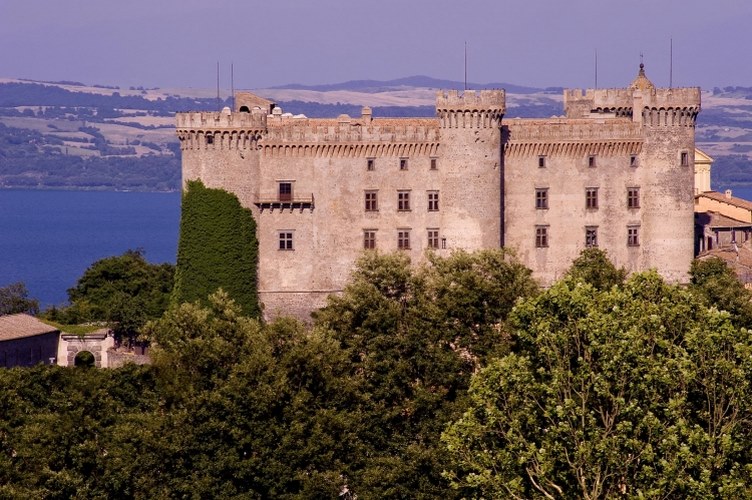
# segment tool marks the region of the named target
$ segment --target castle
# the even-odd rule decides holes
[[[249,93],[237,93],[233,111],[178,113],[177,132],[181,145],[184,182],[199,178],[207,187],[222,188],[235,194],[255,215],[259,244],[258,292],[268,317],[283,313],[303,317],[324,304],[327,295],[343,290],[356,259],[366,249],[407,252],[418,263],[428,249],[445,256],[456,249],[513,248],[544,286],[560,278],[585,246],[604,248],[615,264],[633,272],[653,268],[671,282],[686,282],[694,248],[694,180],[695,122],[700,106],[700,88],[655,88],[640,65],[639,76],[625,89],[565,90],[564,95],[565,116],[546,119],[505,119],[505,91],[499,90],[438,92],[435,118],[375,118],[366,106],[359,118],[342,115],[335,119],[318,119],[286,114],[272,102]]]

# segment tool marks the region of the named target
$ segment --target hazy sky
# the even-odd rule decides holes
[[[229,86],[229,64],[234,61],[236,88],[257,88],[290,83],[332,83],[355,79],[388,79],[417,75],[463,80],[463,43],[468,43],[468,79],[472,82],[502,82],[534,86],[592,87],[594,82],[594,51],[598,49],[599,87],[621,87],[629,83],[636,73],[641,51],[649,77],[660,87],[669,84],[669,46],[673,37],[673,82],[675,86],[752,86],[752,0],[743,0],[293,0],[0,0],[0,77],[79,81],[122,86],[197,87],[213,88],[216,83],[216,62],[220,60],[223,86]]]

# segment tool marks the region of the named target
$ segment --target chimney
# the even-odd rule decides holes
[[[725,196],[727,199],[731,199],[732,197],[732,191],[731,189],[727,189],[726,191],[725,189]]]
[[[372,120],[372,111],[370,107],[366,106],[365,105],[362,109],[362,121],[365,123],[370,123]]]

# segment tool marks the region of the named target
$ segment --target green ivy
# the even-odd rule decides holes
[[[175,285],[172,298],[174,303],[180,303],[200,301],[205,304],[209,295],[221,288],[240,306],[244,314],[253,317],[260,315],[257,287],[258,242],[256,236],[256,225],[250,210],[242,207],[236,196],[224,190],[206,188],[201,181],[189,181],[183,195]]]

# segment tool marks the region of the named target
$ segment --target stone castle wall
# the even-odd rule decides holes
[[[177,120],[183,158],[183,179],[201,179],[207,186],[231,190],[255,215],[259,240],[259,291],[266,315],[293,314],[302,318],[343,287],[368,238],[380,252],[403,250],[417,263],[431,245],[442,255],[457,249],[473,250],[503,246],[512,247],[545,285],[559,278],[586,244],[586,230],[597,229],[597,245],[607,250],[614,262],[632,271],[655,268],[671,281],[685,281],[693,253],[693,169],[694,121],[700,105],[698,89],[635,88],[564,92],[567,118],[503,120],[505,97],[503,90],[437,93],[437,118],[375,119],[368,107],[357,117],[315,119],[287,114],[267,101],[247,93],[238,97],[236,111],[179,114]],[[586,189],[598,189],[598,207],[586,205]],[[547,189],[545,209],[537,205],[536,192]],[[535,238],[539,227],[546,227],[547,239],[544,246]],[[637,204],[627,198],[639,189]]]

